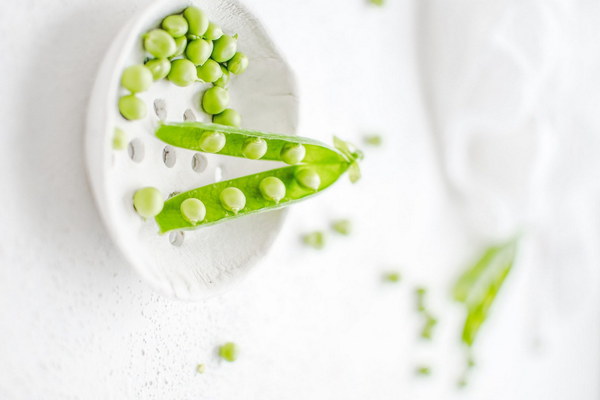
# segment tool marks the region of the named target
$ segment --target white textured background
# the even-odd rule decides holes
[[[422,0],[390,0],[386,9],[369,8],[360,0],[255,0],[247,4],[267,25],[298,75],[302,99],[300,134],[325,139],[333,132],[355,140],[370,131],[385,133],[385,147],[367,152],[363,180],[356,188],[345,183],[314,201],[297,206],[270,255],[241,286],[226,295],[196,305],[165,300],[148,289],[126,264],[109,239],[95,209],[86,180],[82,152],[85,108],[97,65],[118,29],[145,1],[10,0],[0,4],[0,193],[0,399],[7,399],[389,399],[596,399],[600,397],[600,303],[597,280],[586,279],[584,294],[578,288],[578,246],[562,256],[569,272],[569,260],[574,259],[566,304],[556,297],[561,291],[543,283],[544,267],[515,269],[476,350],[479,362],[468,389],[457,393],[454,385],[463,365],[458,340],[461,311],[448,301],[448,285],[459,269],[477,253],[479,243],[448,204],[439,173],[429,116],[422,99],[419,51],[424,42]],[[581,31],[576,64],[582,66],[574,93],[581,116],[573,113],[574,130],[590,132],[589,138],[580,136],[568,153],[577,160],[595,148],[599,79],[598,57],[593,56],[599,10],[592,6],[580,9]],[[350,216],[357,230],[351,238],[332,237],[325,251],[316,253],[297,244],[298,233],[324,227],[333,216]],[[430,286],[432,310],[441,318],[433,345],[417,341],[418,318],[413,310],[412,291],[416,283]],[[565,227],[565,237],[572,242],[589,242],[596,257],[600,211],[592,206],[583,224],[591,226],[585,238]],[[216,345],[231,339],[241,346],[240,360],[232,364],[220,362],[215,354]],[[398,287],[380,284],[381,271],[398,267],[406,278]],[[421,362],[432,365],[433,377],[416,380],[413,369]],[[582,206],[597,198],[593,189],[575,203]],[[204,376],[194,373],[197,362],[208,365]],[[589,173],[581,185],[597,188]],[[588,170],[598,165],[591,162],[582,166],[565,165]],[[582,260],[593,265],[597,257]]]

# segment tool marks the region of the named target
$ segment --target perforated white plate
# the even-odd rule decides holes
[[[182,89],[166,81],[156,82],[149,91],[139,95],[148,105],[148,117],[139,121],[127,121],[120,116],[116,101],[125,92],[119,87],[120,74],[126,66],[144,61],[141,34],[159,25],[164,16],[181,11],[190,4],[200,7],[229,34],[239,33],[238,48],[249,56],[250,65],[244,74],[233,78],[230,88],[231,106],[242,114],[243,127],[295,135],[298,105],[294,75],[259,22],[241,4],[231,0],[180,1],[160,0],[141,12],[121,31],[108,52],[99,71],[89,105],[86,147],[89,176],[100,212],[110,234],[127,259],[150,284],[165,295],[189,300],[200,299],[218,293],[240,278],[265,254],[281,227],[285,213],[278,211],[248,217],[191,232],[177,232],[160,236],[153,220],[143,222],[132,207],[132,194],[140,187],[155,186],[166,196],[224,179],[229,179],[272,168],[274,163],[205,154],[166,146],[153,136],[159,120],[180,121],[192,119],[209,122],[211,118],[200,110],[200,94],[211,85],[198,83]],[[117,151],[112,149],[112,137],[117,126],[128,134],[128,150]]]

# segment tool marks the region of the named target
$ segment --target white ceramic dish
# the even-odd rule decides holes
[[[267,251],[279,231],[286,213],[279,211],[252,216],[191,232],[178,232],[160,236],[153,220],[144,222],[133,210],[131,198],[136,189],[145,186],[155,186],[166,196],[173,192],[184,191],[223,179],[228,179],[271,168],[272,164],[169,148],[153,136],[160,116],[167,121],[182,121],[185,115],[209,123],[210,117],[202,112],[199,106],[200,95],[209,85],[199,83],[183,89],[165,80],[155,83],[149,91],[139,95],[148,105],[148,117],[139,121],[127,121],[118,113],[117,100],[124,92],[118,84],[124,67],[145,60],[140,38],[144,32],[159,25],[164,16],[181,11],[190,4],[200,7],[229,34],[239,33],[238,48],[249,56],[250,66],[244,74],[235,78],[230,86],[231,104],[243,117],[243,127],[290,134],[294,134],[297,123],[298,105],[294,75],[260,23],[248,10],[234,0],[179,1],[159,0],[137,15],[118,35],[101,65],[89,103],[86,145],[88,171],[95,198],[105,224],[116,245],[147,282],[165,295],[188,300],[196,300],[219,293],[243,276]],[[127,132],[129,143],[128,150],[116,151],[111,148],[115,126]]]

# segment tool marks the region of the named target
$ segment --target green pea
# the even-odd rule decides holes
[[[223,207],[227,210],[232,212],[236,214],[245,207],[246,203],[246,198],[243,192],[239,189],[235,187],[228,187],[221,192],[220,196],[220,200]]]
[[[394,283],[396,283],[400,281],[401,280],[401,276],[400,273],[393,271],[389,272],[386,272],[383,276],[383,280],[387,282]]]
[[[138,64],[127,67],[123,72],[121,78],[121,85],[133,93],[142,92],[147,90],[151,86],[153,79],[151,71],[143,65]]]
[[[144,218],[150,218],[159,214],[163,208],[164,202],[162,195],[159,190],[153,187],[146,187],[136,191],[133,197],[133,204],[137,213]]]
[[[238,348],[236,344],[232,342],[228,342],[219,347],[219,356],[225,360],[231,362],[235,362],[238,357]]]
[[[201,200],[194,198],[188,198],[181,203],[180,207],[180,211],[182,215],[186,220],[192,224],[195,224],[201,222],[205,219],[206,215],[206,208],[204,204]]]
[[[171,35],[167,32],[161,29],[154,29],[147,33],[143,36],[144,40],[144,47],[147,52],[158,58],[166,58],[171,56],[175,53],[176,47],[175,41]]]
[[[242,148],[242,154],[247,158],[255,160],[262,158],[266,154],[268,147],[265,139],[253,137],[255,138],[250,138],[246,139]]]
[[[183,54],[185,52],[187,45],[188,41],[186,37],[182,36],[175,39],[176,46],[176,50],[170,58],[174,58],[179,56]]]
[[[271,201],[278,203],[285,197],[286,193],[286,189],[285,185],[279,178],[270,176],[272,177],[267,177],[262,180],[259,185],[259,189],[262,195],[266,200]]]
[[[237,36],[222,35],[218,40],[214,41],[214,48],[212,52],[211,58],[218,62],[226,62],[230,60],[235,54],[237,49]]]
[[[197,67],[197,74],[198,78],[205,82],[210,83],[214,82],[221,78],[223,74],[221,67],[217,62],[209,58],[203,65]]]
[[[166,58],[162,58],[158,59],[153,59],[148,61],[145,65],[147,69],[149,69],[152,74],[152,76],[155,81],[165,78],[168,74],[171,68],[171,62]]]
[[[302,162],[306,154],[306,148],[301,144],[291,143],[287,143],[282,149],[280,155],[282,161],[288,164],[293,165]]]
[[[228,70],[225,67],[221,66],[222,74],[222,75],[219,79],[214,82],[214,85],[220,87],[225,88],[229,85],[230,79],[230,74]]]
[[[206,113],[214,115],[222,112],[226,109],[229,102],[229,94],[227,90],[216,86],[206,90],[202,98],[202,107]]]
[[[139,98],[132,94],[121,97],[118,102],[118,106],[119,110],[123,117],[129,120],[137,120],[146,117],[147,113],[147,108],[145,103]]]
[[[190,61],[186,59],[176,59],[171,64],[171,69],[168,75],[168,79],[176,85],[181,86],[187,86],[191,84],[197,80],[196,68],[194,64]]]
[[[115,128],[113,137],[112,146],[114,150],[124,150],[127,145],[127,136],[125,132],[121,129],[117,127],[118,128]]]
[[[426,366],[420,366],[416,368],[415,373],[420,376],[428,376],[431,374],[431,370],[430,367]]]
[[[350,234],[352,229],[352,225],[351,221],[346,219],[341,219],[343,220],[339,220],[333,221],[331,226],[334,231],[343,235],[348,235]]]
[[[204,35],[209,25],[209,20],[206,14],[200,9],[196,7],[190,6],[184,10],[183,14],[188,23],[188,31],[191,35],[200,36]]]
[[[244,72],[248,66],[249,61],[246,55],[238,51],[227,63],[227,69],[232,73],[238,75]]]
[[[213,42],[202,39],[198,39],[190,42],[187,47],[185,53],[187,58],[191,61],[196,65],[202,65],[210,58],[213,48]]]
[[[208,28],[204,34],[204,38],[208,40],[212,40],[213,41],[219,39],[223,34],[223,32],[221,28],[216,24],[212,22],[209,22]]]
[[[371,134],[373,135],[368,135],[364,136],[363,140],[365,144],[372,146],[381,146],[381,145],[383,141],[381,136],[376,134]]]
[[[313,168],[309,167],[302,167],[297,170],[295,174],[295,178],[300,184],[302,186],[308,189],[316,191],[319,189],[321,182],[320,176]]]
[[[183,16],[179,15],[170,15],[165,18],[162,22],[162,28],[172,36],[176,38],[183,36],[187,33],[188,29],[188,22]]]
[[[320,249],[324,248],[326,240],[325,238],[325,234],[321,231],[317,231],[304,235],[302,238],[303,243],[307,245],[316,249]]]
[[[210,153],[216,153],[223,149],[226,143],[226,137],[223,133],[211,131],[207,131],[202,134],[199,143],[199,145],[202,151]]]
[[[237,127],[241,127],[241,117],[237,111],[233,109],[229,108],[218,114],[213,116],[213,123],[228,126]],[[262,153],[261,158],[263,154]]]

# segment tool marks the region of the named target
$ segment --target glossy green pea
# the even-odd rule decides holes
[[[230,74],[228,70],[225,67],[221,66],[222,75],[219,79],[214,82],[214,85],[220,87],[225,88],[229,85],[230,79]]]
[[[246,55],[240,52],[236,52],[234,56],[227,62],[227,69],[232,73],[238,75],[243,73],[248,67],[249,61]]]
[[[255,160],[262,158],[266,153],[268,149],[267,142],[261,138],[254,137],[252,138],[248,138],[244,143],[242,149],[242,153],[244,157]]]
[[[171,69],[168,75],[168,79],[176,85],[181,86],[187,86],[191,84],[197,80],[197,76],[196,69],[195,65],[190,61],[186,59],[178,59],[171,62]]]
[[[168,74],[171,68],[171,62],[166,58],[162,58],[158,59],[154,59],[147,61],[145,65],[150,71],[154,80],[156,81],[165,78]]]
[[[121,85],[133,93],[142,92],[147,90],[151,86],[153,81],[152,72],[147,68],[143,65],[133,65],[126,68],[123,72],[121,78]]]
[[[187,46],[185,53],[187,58],[191,61],[196,65],[202,65],[210,58],[213,48],[213,42],[202,39],[198,39],[190,42]]]
[[[223,32],[221,28],[216,24],[212,22],[210,22],[206,31],[204,34],[204,38],[208,40],[212,40],[213,41],[219,39],[223,34]]]
[[[265,178],[260,182],[259,189],[262,195],[266,200],[271,201],[278,203],[285,197],[286,193],[286,186],[280,179],[276,177],[271,176]]]
[[[114,150],[122,150],[126,148],[127,144],[127,136],[125,132],[121,129],[117,127],[114,131],[113,137],[112,146]]]
[[[229,101],[229,94],[227,90],[220,87],[215,86],[205,91],[204,95],[202,97],[202,107],[206,113],[211,114],[218,114],[222,112],[227,108]]]
[[[289,143],[282,148],[280,156],[282,161],[288,164],[292,165],[297,164],[303,161],[305,157],[306,153],[306,149],[302,144],[294,143]]]
[[[214,48],[212,52],[211,58],[218,62],[226,62],[230,60],[235,54],[237,49],[237,36],[222,35],[218,40],[214,41]]]
[[[196,224],[204,220],[206,216],[206,208],[204,204],[201,200],[194,198],[188,198],[181,203],[180,210],[182,215],[186,220],[192,224]]]
[[[118,102],[118,107],[120,112],[122,116],[129,120],[137,120],[146,117],[147,113],[147,108],[145,102],[132,94],[121,97]]]
[[[175,38],[176,48],[176,49],[172,56],[170,57],[171,59],[177,57],[181,56],[185,52],[187,45],[188,41],[186,37],[184,36],[180,36],[182,37]]]
[[[144,35],[144,47],[147,52],[158,58],[167,58],[173,55],[176,50],[176,46],[174,38],[167,32],[161,29],[154,29]]]
[[[236,344],[232,342],[228,342],[219,347],[219,356],[225,360],[229,362],[233,362],[237,360],[239,351],[238,352],[238,348]]]
[[[150,218],[159,214],[163,208],[164,202],[162,195],[159,190],[153,187],[146,187],[136,191],[133,197],[133,204],[137,213],[144,218]]]
[[[235,187],[228,187],[223,190],[220,195],[220,200],[223,208],[236,214],[244,208],[246,204],[246,198],[243,192],[239,189]]]
[[[210,131],[206,131],[201,137],[199,143],[200,149],[205,152],[212,153],[216,153],[222,150],[226,143],[226,138],[224,134],[219,132]]]
[[[213,122],[217,124],[228,126],[237,127],[241,127],[241,117],[237,111],[233,109],[229,108],[218,114],[213,116]]]
[[[197,67],[197,75],[199,79],[203,81],[208,83],[212,83],[216,81],[221,77],[223,73],[220,65],[216,61],[209,59],[202,65]]]
[[[319,175],[314,168],[306,166],[308,167],[302,167],[297,170],[295,176],[296,180],[304,187],[311,190],[317,191],[319,188],[321,183],[321,179]]]
[[[188,29],[188,22],[183,16],[179,15],[170,15],[165,18],[162,22],[162,28],[172,36],[172,37],[177,38],[183,36],[187,33]]]
[[[209,20],[206,14],[200,9],[196,7],[190,6],[184,10],[183,14],[188,23],[188,31],[191,35],[200,36],[204,35],[209,25]]]

